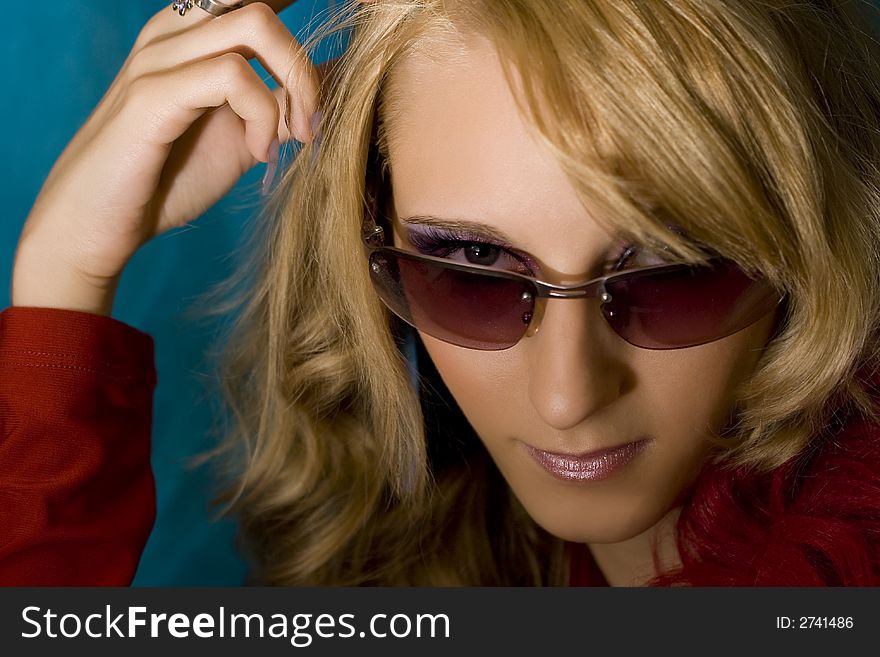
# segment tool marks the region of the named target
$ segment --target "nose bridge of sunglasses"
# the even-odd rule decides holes
[[[567,300],[585,300],[592,308],[594,299],[598,299],[600,308],[612,300],[611,295],[601,285],[596,289],[592,287],[588,289],[558,290],[549,290],[544,294],[539,295],[535,301],[525,337],[532,337],[538,333],[546,312],[547,302],[552,299],[556,301]]]

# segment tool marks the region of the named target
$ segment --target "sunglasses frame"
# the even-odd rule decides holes
[[[370,258],[372,253],[385,252],[396,254],[408,259],[430,263],[435,263],[447,269],[485,275],[524,283],[532,289],[535,299],[532,317],[522,337],[532,337],[538,332],[547,299],[580,299],[599,298],[603,305],[610,303],[614,299],[606,287],[606,282],[622,280],[650,273],[663,273],[694,269],[693,265],[678,263],[655,265],[608,274],[580,283],[564,285],[550,283],[527,275],[482,265],[453,262],[445,258],[416,253],[384,244],[384,228],[374,224],[363,237],[369,253],[371,267],[377,267]],[[708,262],[722,262],[719,257]],[[526,303],[532,299],[522,298]]]
[[[452,270],[474,273],[525,283],[535,296],[532,315],[523,334],[514,344],[518,344],[524,337],[532,337],[538,333],[548,299],[584,299],[597,298],[601,301],[600,310],[614,299],[606,288],[606,284],[652,273],[665,273],[727,263],[727,259],[719,256],[708,258],[705,264],[674,263],[654,265],[610,273],[584,282],[563,285],[551,283],[523,274],[482,265],[459,263],[440,257],[421,254],[385,244],[385,229],[378,224],[377,218],[391,219],[380,210],[384,186],[384,177],[381,172],[381,159],[374,141],[371,147],[366,175],[365,196],[365,208],[362,232],[365,254],[371,268],[379,266],[372,262],[372,254],[385,252],[412,260],[436,264]],[[609,325],[613,333],[628,343],[641,349],[660,350],[686,348],[693,345],[666,347],[644,347],[631,342]],[[775,306],[777,314],[787,298],[787,294],[780,294]],[[698,344],[706,344],[728,336],[724,335]],[[532,301],[524,296],[523,301]],[[457,345],[477,350],[482,349]]]

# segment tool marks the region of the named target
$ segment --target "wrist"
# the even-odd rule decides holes
[[[91,279],[46,250],[41,250],[29,243],[20,243],[13,268],[11,295],[11,306],[43,307],[73,310],[107,316],[111,315],[116,290],[120,276],[99,280]]]

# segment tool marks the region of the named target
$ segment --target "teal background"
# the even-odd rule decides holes
[[[205,393],[209,370],[204,350],[219,326],[211,321],[194,322],[183,314],[194,298],[230,272],[246,220],[259,210],[263,165],[258,165],[225,198],[190,227],[166,233],[143,247],[127,267],[118,291],[113,316],[154,336],[159,383],[155,393],[152,462],[157,483],[158,515],[134,583],[143,586],[239,585],[245,582],[247,567],[233,547],[234,523],[228,519],[216,520],[208,502],[214,493],[212,472],[206,467],[193,468],[187,460],[210,447],[211,409],[218,404]],[[6,37],[0,44],[4,101],[0,109],[4,129],[0,202],[6,210],[0,229],[0,263],[5,280],[0,303],[9,306],[9,283],[18,235],[45,177],[69,140],[83,124],[119,70],[143,24],[157,11],[170,11],[170,0],[55,0],[51,2],[11,2],[4,5]],[[290,30],[302,42],[304,29],[331,6],[334,0],[300,0],[280,14]],[[269,85],[276,86],[257,65]]]

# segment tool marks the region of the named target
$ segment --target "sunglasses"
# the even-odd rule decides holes
[[[777,307],[785,297],[765,280],[750,277],[734,263],[719,256],[699,265],[681,263],[656,265],[616,272],[580,284],[556,285],[522,274],[481,265],[455,262],[439,257],[416,253],[385,244],[385,230],[375,222],[380,216],[382,184],[368,175],[367,202],[363,235],[372,283],[381,300],[398,317],[421,332],[453,345],[478,350],[504,350],[537,333],[548,299],[598,299],[601,315],[617,336],[637,347],[656,350],[685,348],[716,341],[744,329]]]

